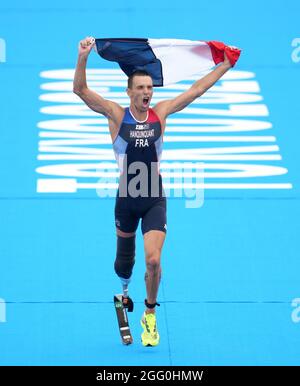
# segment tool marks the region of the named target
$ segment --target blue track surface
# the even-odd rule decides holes
[[[0,306],[0,365],[300,365],[300,349],[299,221],[300,211],[299,170],[299,121],[300,62],[294,59],[292,41],[299,36],[300,3],[296,1],[254,1],[247,3],[236,1],[183,1],[141,3],[136,1],[116,1],[105,4],[99,1],[79,2],[54,0],[50,2],[26,1],[2,2],[0,6],[0,161],[0,219],[1,233],[0,256]],[[72,102],[56,103],[40,98],[45,94],[71,92],[63,89],[46,91],[41,84],[71,80],[41,77],[43,71],[75,69],[78,41],[88,35],[99,37],[126,37],[179,38],[222,41],[243,48],[243,53],[234,71],[251,72],[260,89],[251,93],[261,95],[264,100],[248,104],[264,104],[268,112],[263,116],[216,116],[212,113],[200,114],[196,118],[220,118],[259,120],[273,124],[269,130],[229,133],[214,133],[210,135],[275,136],[275,143],[258,142],[186,143],[165,143],[165,149],[277,145],[279,150],[269,153],[279,155],[280,159],[271,161],[212,161],[219,162],[277,166],[287,170],[286,174],[240,178],[212,178],[209,183],[264,183],[283,184],[289,188],[225,189],[221,187],[205,189],[203,207],[195,209],[186,208],[184,199],[170,198],[168,202],[168,233],[162,257],[163,276],[159,294],[158,325],[162,343],[154,349],[144,349],[140,343],[140,320],[145,294],[143,277],[145,268],[141,232],[137,244],[137,259],[130,291],[136,303],[135,312],[129,317],[135,341],[131,347],[121,346],[112,300],[113,294],[120,291],[119,281],[114,274],[115,236],[113,216],[114,198],[99,198],[94,189],[80,189],[75,193],[42,193],[37,190],[38,179],[63,177],[44,175],[35,170],[41,166],[64,163],[97,162],[93,161],[68,160],[46,161],[38,158],[40,136],[39,122],[47,120],[93,118],[98,117],[63,113],[48,114],[43,108],[60,105],[77,105]],[[88,65],[90,69],[118,69],[111,63],[105,62],[92,52]],[[195,107],[228,110],[229,104],[203,104]],[[77,178],[82,183],[96,182],[97,178]],[[177,114],[176,118],[195,118],[192,114]],[[175,124],[169,123],[170,136]],[[115,87],[113,91],[125,90]]]

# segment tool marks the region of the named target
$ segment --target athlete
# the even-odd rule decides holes
[[[78,57],[73,86],[73,90],[86,104],[92,110],[103,115],[107,118],[114,151],[121,173],[115,208],[115,220],[117,240],[117,249],[114,267],[116,274],[120,277],[125,296],[128,292],[128,286],[135,261],[135,241],[136,231],[140,218],[143,236],[146,264],[145,282],[146,288],[145,310],[141,319],[141,323],[143,330],[141,338],[143,346],[154,346],[158,345],[160,338],[157,327],[155,309],[158,304],[157,297],[161,275],[161,255],[166,235],[167,224],[166,217],[166,198],[163,190],[161,176],[159,172],[159,162],[162,150],[162,141],[168,116],[183,109],[203,94],[230,69],[231,65],[226,55],[223,62],[208,74],[193,84],[190,88],[173,99],[161,101],[150,109],[150,105],[153,94],[153,84],[151,76],[146,71],[136,71],[128,79],[127,95],[130,99],[130,105],[127,109],[114,102],[104,98],[88,88],[86,78],[86,65],[89,54],[94,44],[94,38],[88,37],[80,41]]]

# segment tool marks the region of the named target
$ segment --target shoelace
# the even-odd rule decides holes
[[[149,315],[145,315],[144,319],[146,327],[148,333],[151,333],[151,330],[154,334],[156,331],[156,319],[154,314],[147,314]]]

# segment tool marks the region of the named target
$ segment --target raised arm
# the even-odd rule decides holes
[[[154,107],[154,109],[162,120],[165,120],[167,117],[169,115],[182,110],[196,99],[202,95],[220,79],[231,67],[231,65],[225,53],[225,57],[224,62],[219,65],[215,69],[205,76],[199,80],[194,83],[188,90],[173,99],[160,102]]]
[[[90,108],[94,111],[104,115],[110,120],[112,120],[117,125],[118,125],[124,113],[124,109],[116,103],[105,99],[95,92],[89,89],[87,85],[86,76],[86,66],[88,57],[91,51],[94,44],[94,38],[88,37],[80,41],[78,49],[78,57],[76,69],[74,77],[73,86],[73,92],[81,98],[86,104]]]

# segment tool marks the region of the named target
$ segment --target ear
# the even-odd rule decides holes
[[[126,92],[129,97],[131,96],[131,92],[130,88],[128,88],[127,87]]]

